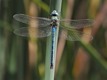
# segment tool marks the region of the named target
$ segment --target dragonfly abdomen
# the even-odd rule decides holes
[[[54,26],[52,26],[52,43],[51,54],[51,58],[50,62],[51,60],[50,65],[50,69],[53,69],[54,59],[53,61],[54,57],[54,55],[55,49],[54,51],[55,43],[55,37],[56,27]]]

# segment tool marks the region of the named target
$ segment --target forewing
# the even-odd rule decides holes
[[[92,26],[94,22],[94,20],[89,19],[85,19],[75,20],[71,20],[67,19],[69,20],[63,19],[65,20],[60,20],[60,22],[62,26],[60,27],[66,27],[71,28],[78,29],[86,27]]]
[[[15,14],[13,17],[14,19],[18,21],[23,23],[27,24],[31,23],[29,24],[35,24],[35,23],[39,24],[39,27],[45,27],[49,25],[50,25],[51,21],[50,19],[46,18],[37,17],[33,17],[23,14]],[[34,25],[33,27],[35,27]]]

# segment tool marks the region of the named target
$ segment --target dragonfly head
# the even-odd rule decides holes
[[[58,16],[59,15],[57,11],[55,10],[53,10],[51,14],[51,16]]]

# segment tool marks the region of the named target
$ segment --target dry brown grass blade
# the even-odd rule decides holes
[[[74,80],[86,80],[86,76],[88,71],[89,63],[89,59],[90,59],[88,55],[86,53],[82,48],[79,48],[79,49],[76,56],[73,69],[73,74]],[[84,77],[84,78],[83,79],[83,77]]]
[[[73,73],[75,80],[80,80],[80,78],[82,75],[86,75],[87,74],[86,71],[88,70],[89,64],[88,65],[89,61],[89,57],[84,50],[80,48],[77,53],[77,54],[74,65]],[[100,11],[97,15],[96,17],[97,9],[99,2],[97,5],[96,2],[93,0],[91,0],[95,2],[96,3],[92,5],[91,3],[90,9],[90,13],[93,15],[90,17],[95,17],[96,15],[95,22],[93,25],[92,32],[93,37],[95,34],[96,34],[101,24],[105,18],[107,11],[106,13],[107,9],[107,0],[105,0],[104,4]],[[83,39],[87,44],[89,41],[90,40]],[[90,31],[91,33],[91,28]],[[87,33],[87,30],[86,31]]]
[[[66,40],[62,37],[60,37],[58,44],[57,52],[56,61],[56,72],[57,72],[61,58],[64,48],[64,47]],[[67,7],[65,19],[67,19],[71,18],[74,4],[74,0],[67,0]],[[62,31],[60,36],[63,36],[63,31]]]
[[[86,80],[87,78],[88,71],[89,67],[89,61],[90,57],[89,56],[84,50],[85,49],[79,48],[79,51],[78,49],[77,54],[75,58],[73,69],[73,74],[74,80]],[[87,35],[83,35],[82,37],[82,41],[86,43],[89,43],[90,41],[90,37],[92,32],[92,28],[86,27],[88,28],[84,28],[83,31],[85,33],[89,34],[90,36],[86,38],[84,37]],[[82,17],[82,18],[86,16],[84,16],[85,14],[84,9],[83,7],[86,7],[86,4],[85,6],[86,3],[85,4],[83,0],[83,4],[81,4],[79,8],[81,8],[81,9],[78,10],[82,10],[84,11],[78,11],[80,12],[84,12],[82,15],[83,16],[79,15],[79,18]],[[96,7],[98,7],[97,5]],[[91,5],[91,7],[92,7],[92,6]],[[85,10],[86,12],[86,9]],[[92,14],[93,14],[93,13],[92,12]],[[81,6],[82,6],[82,7],[81,7]]]
[[[90,58],[88,54],[83,50],[85,49],[79,48],[77,52],[77,54],[75,58],[73,69],[73,74],[74,80],[85,80],[87,77],[88,70],[89,68],[89,64]],[[82,37],[82,41],[86,42],[84,43],[89,43],[90,41],[90,36],[86,38],[85,36],[87,35],[83,35]],[[91,31],[93,31],[89,28],[85,28],[83,32],[87,33],[88,32],[91,36]]]
[[[105,1],[100,11],[96,16],[95,18],[95,22],[93,26],[92,33],[93,36],[95,36],[95,35],[100,27],[100,26],[103,22],[105,18],[107,15],[107,0],[105,0]]]
[[[36,23],[32,24],[31,22],[33,21],[29,22],[29,33],[30,38],[28,44],[29,53],[28,51],[29,55],[28,53],[28,60],[29,58],[28,63],[28,70],[26,76],[26,80],[31,80],[31,76],[32,70],[34,67],[37,60],[37,45],[36,40],[33,39],[33,35],[34,37],[36,33],[37,35],[37,30],[36,29],[32,31],[32,27],[31,29],[30,27],[38,26],[38,24]],[[30,2],[29,9],[27,10],[30,10],[26,13],[31,16],[35,16],[35,18],[38,14],[37,7],[33,2]],[[36,21],[35,20],[35,22],[36,22]]]

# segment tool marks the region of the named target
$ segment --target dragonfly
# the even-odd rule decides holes
[[[16,14],[12,17],[16,20],[23,23],[28,24],[30,23],[33,24],[37,23],[39,25],[37,26],[33,26],[29,28],[29,27],[24,27],[15,29],[14,32],[15,34],[20,36],[29,37],[29,30],[30,28],[30,32],[32,32],[33,33],[37,28],[38,32],[39,33],[34,33],[34,36],[32,37],[37,38],[47,37],[51,35],[52,36],[52,40],[51,55],[50,67],[52,70],[53,66],[54,62],[53,63],[53,58],[55,43],[55,34],[57,30],[57,27],[62,28],[60,29],[66,31],[62,33],[64,34],[62,35],[63,37],[64,38],[71,41],[80,41],[82,36],[82,35],[86,35],[86,39],[89,36],[90,36],[91,40],[92,38],[93,37],[80,31],[76,30],[79,29],[86,27],[92,26],[93,22],[93,20],[89,19],[72,20],[66,19],[61,19],[60,21],[59,16],[59,15],[57,11],[55,10],[53,10],[51,14],[50,13],[51,17],[50,19],[48,18],[38,17],[34,17],[23,14]],[[62,24],[60,27],[59,23]],[[69,32],[67,35],[66,32]]]

